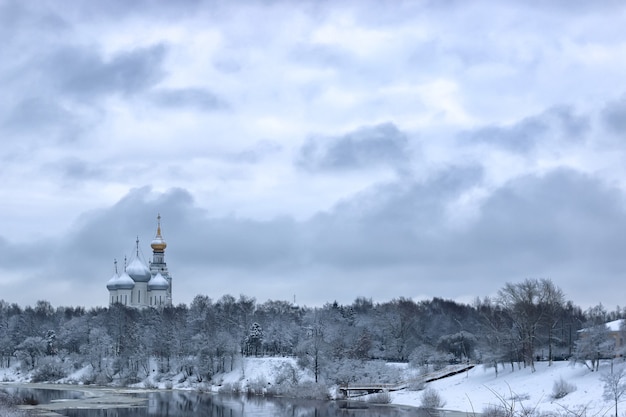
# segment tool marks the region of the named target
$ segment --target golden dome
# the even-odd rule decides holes
[[[164,252],[165,249],[167,245],[161,234],[161,229],[160,220],[161,218],[160,213],[157,217],[158,222],[156,235],[151,244],[153,251],[158,252]]]

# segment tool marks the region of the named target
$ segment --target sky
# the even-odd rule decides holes
[[[348,305],[359,296],[382,302],[401,297],[418,300],[438,297],[469,303],[477,297],[494,296],[505,283],[532,278],[550,278],[574,303],[584,308],[601,303],[611,310],[626,303],[617,287],[626,280],[626,4],[620,1],[367,1],[178,1],[154,0],[87,2],[78,0],[0,1],[0,299],[25,306],[44,299],[56,306],[107,306],[106,283],[114,273],[113,261],[133,256],[138,236],[143,259],[149,261],[159,212],[175,303],[189,303],[199,293],[216,300],[226,294],[252,296],[258,301],[295,299],[299,305],[318,306],[335,300]]]

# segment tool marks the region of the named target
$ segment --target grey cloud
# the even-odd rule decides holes
[[[438,258],[436,251],[441,250],[447,244],[455,244],[446,239],[446,207],[463,192],[479,183],[482,177],[482,168],[474,166],[449,168],[423,182],[407,181],[400,181],[379,185],[337,205],[331,212],[316,216],[307,226],[307,231],[311,237],[311,250],[315,261],[349,269],[356,268],[388,266],[392,264],[409,264],[417,262],[431,262]]]
[[[488,126],[472,131],[459,134],[459,141],[467,145],[472,145],[478,142],[495,146],[513,152],[525,154],[530,152],[541,144],[560,142],[582,141],[590,128],[588,119],[584,116],[577,115],[570,107],[561,106],[552,108],[538,115],[526,118],[510,126]]]
[[[58,258],[64,260],[55,267],[66,271],[68,267],[83,275],[90,275],[95,271],[94,266],[112,263],[113,257],[120,258],[125,255],[131,255],[136,237],[139,236],[144,249],[151,239],[156,228],[156,219],[157,213],[162,213],[164,224],[176,224],[176,219],[184,219],[192,213],[185,210],[192,206],[193,199],[187,191],[182,189],[172,189],[164,193],[154,193],[150,187],[143,187],[132,190],[118,202],[108,209],[96,210],[83,214],[74,226],[67,239],[59,245],[58,252],[64,254]],[[171,226],[170,230],[177,230],[177,226]]]
[[[228,103],[217,95],[205,89],[199,88],[187,88],[183,89],[162,89],[154,91],[151,95],[152,101],[161,106],[171,108],[190,108],[204,111],[208,111],[225,109],[229,107]]]
[[[249,163],[251,164],[260,162],[265,157],[279,152],[284,148],[279,143],[268,140],[263,140],[258,142],[254,146],[232,155],[228,159],[235,162],[244,163]]]
[[[391,183],[378,192],[381,200],[373,207],[368,206],[368,200],[359,195],[350,205],[339,206],[325,217],[318,218],[309,228],[317,231],[307,245],[314,254],[311,265],[330,265],[339,272],[334,275],[354,277],[351,282],[364,292],[366,287],[378,285],[379,280],[384,280],[386,287],[393,288],[386,297],[398,296],[394,291],[412,294],[477,294],[497,290],[504,282],[519,280],[532,276],[551,278],[567,292],[581,298],[603,300],[605,290],[621,280],[626,264],[621,252],[626,245],[626,213],[623,194],[595,178],[570,170],[556,170],[542,177],[531,176],[512,181],[496,191],[485,200],[476,219],[465,227],[451,227],[442,214],[448,201],[473,183],[438,186],[441,180],[434,180],[430,183],[403,187]],[[464,177],[462,171],[448,174],[458,178]],[[361,273],[372,281],[358,280]]]
[[[256,268],[266,268],[280,266],[293,266],[297,261],[299,246],[298,229],[296,223],[291,219],[287,217],[263,221],[250,220],[233,217],[205,219],[194,224],[188,224],[187,234],[180,236],[177,231],[177,236],[186,238],[190,237],[195,238],[195,244],[191,245],[185,244],[187,260],[191,262],[195,259],[203,259],[208,263],[218,267],[223,266],[241,269],[252,270]]]
[[[98,166],[95,166],[87,161],[77,158],[66,158],[57,162],[53,165],[46,168],[52,171],[60,173],[61,177],[72,182],[72,183],[85,181],[85,180],[102,178],[104,173]]]
[[[551,12],[555,12],[571,14],[580,14],[585,15],[598,13],[603,14],[607,12],[612,13],[623,9],[623,3],[619,0],[609,0],[599,3],[595,3],[582,0],[560,0],[548,2],[537,2],[533,0],[523,0],[530,7],[534,9],[545,9]]]
[[[1,236],[0,237],[0,270],[22,270],[37,269],[51,260],[51,255],[48,249],[53,247],[54,242],[50,240],[44,240],[32,243],[20,243],[12,242]]]
[[[482,183],[482,170],[478,167],[452,167],[420,183],[404,179],[377,186],[337,205],[331,210],[300,222],[287,217],[267,220],[256,220],[231,216],[213,217],[197,206],[189,192],[178,188],[160,194],[146,187],[133,190],[112,207],[87,213],[79,219],[71,233],[54,241],[39,241],[26,246],[0,240],[1,253],[11,257],[1,263],[6,266],[24,264],[42,271],[39,280],[54,278],[79,286],[95,296],[94,303],[105,299],[105,285],[112,267],[112,259],[132,254],[137,234],[146,259],[150,256],[149,242],[154,235],[156,213],[161,213],[164,238],[168,243],[167,256],[176,281],[176,299],[190,300],[196,293],[244,293],[261,299],[274,298],[282,291],[298,291],[300,297],[320,304],[336,297],[334,288],[352,289],[347,299],[363,294],[383,299],[422,293],[444,296],[463,294],[483,295],[496,290],[505,282],[535,276],[550,277],[569,294],[598,292],[614,284],[626,268],[626,261],[620,254],[626,243],[626,214],[622,194],[596,178],[569,170],[556,170],[544,176],[530,176],[510,181],[485,199],[475,219],[463,227],[451,225],[445,215],[447,208],[460,194]]]
[[[51,247],[50,260],[38,263],[44,271],[74,285],[85,285],[85,278],[89,278],[89,292],[105,294],[104,284],[112,271],[113,259],[122,260],[124,256],[131,256],[135,249],[135,238],[139,236],[142,256],[148,260],[151,255],[149,244],[155,234],[157,213],[161,213],[163,236],[168,243],[167,254],[174,277],[179,278],[177,290],[179,298],[206,291],[206,286],[221,279],[213,274],[222,268],[244,271],[246,278],[239,284],[254,283],[258,275],[279,265],[293,264],[299,250],[296,223],[288,218],[260,221],[230,217],[213,218],[195,205],[192,196],[185,189],[174,189],[159,194],[148,187],[133,190],[112,207],[87,213],[81,217],[70,234]],[[235,292],[246,292],[243,287]],[[105,298],[96,296],[96,300]]]
[[[304,64],[313,65],[324,68],[329,67],[344,67],[349,64],[351,60],[347,51],[332,46],[317,44],[298,44],[290,51],[289,56],[294,61]]]
[[[60,91],[89,101],[94,96],[116,93],[130,95],[144,91],[159,82],[164,74],[161,66],[166,50],[165,45],[156,45],[148,48],[140,48],[115,54],[111,59],[107,60],[93,51],[86,48],[64,48],[53,53],[44,61],[40,70],[43,76],[50,77]]]
[[[214,64],[215,68],[224,73],[229,74],[238,73],[241,69],[241,64],[233,59],[219,59]]]
[[[166,48],[160,45],[116,53],[107,59],[89,47],[60,47],[52,42],[41,47],[41,51],[29,51],[21,58],[8,63],[0,74],[5,88],[0,103],[1,110],[0,125],[4,135],[18,139],[29,147],[46,143],[72,143],[84,136],[85,131],[103,120],[105,116],[100,100],[104,96],[113,94],[132,95],[143,92],[156,84],[164,74],[161,67]]]
[[[131,2],[127,2],[123,0],[112,0],[105,2],[86,2],[78,0],[67,0],[63,2],[65,10],[70,10],[77,18],[89,21],[107,19],[115,20],[124,17],[131,17],[135,16],[165,18],[179,18],[187,16],[191,16],[198,10],[198,6],[205,4],[215,7],[215,2],[200,0],[182,0],[174,2],[163,0],[136,0]],[[52,2],[53,7],[59,4]]]
[[[453,282],[461,276],[466,277],[466,283],[475,289],[489,285],[495,290],[505,282],[515,281],[530,277],[547,277],[552,279],[574,300],[584,300],[589,303],[607,301],[607,289],[621,281],[626,264],[621,252],[626,243],[626,214],[622,193],[596,178],[569,170],[556,170],[543,177],[531,176],[515,180],[495,192],[483,205],[480,217],[467,232],[458,235],[448,247],[449,265],[440,265],[432,272]]]
[[[18,128],[22,128],[26,126],[35,126],[42,127],[54,125],[60,121],[68,117],[70,113],[53,101],[37,97],[25,98],[14,107],[9,115],[5,119],[4,124],[9,127]]]
[[[3,36],[3,41],[11,40],[27,32],[30,37],[30,31],[45,33],[49,36],[54,32],[66,30],[69,26],[67,22],[57,14],[52,11],[48,10],[39,3],[34,8],[32,4],[25,2],[8,0],[0,3],[0,32]]]
[[[514,180],[494,193],[483,206],[480,220],[474,226],[472,233],[487,253],[491,253],[496,257],[506,256],[513,260],[521,256],[528,262],[527,267],[534,268],[540,265],[584,261],[618,259],[618,249],[626,240],[622,235],[626,232],[623,197],[619,191],[608,186],[596,178],[571,170],[561,169],[549,173],[546,177],[529,176]]]
[[[300,150],[296,164],[300,168],[312,171],[336,171],[368,168],[378,166],[389,166],[401,169],[405,168],[409,160],[408,138],[393,123],[388,123],[360,129],[340,137],[322,138],[310,138]]]
[[[626,134],[626,95],[619,99],[608,103],[601,112],[601,117],[604,124],[609,130],[619,135],[622,135]]]
[[[81,121],[74,113],[68,110],[56,101],[42,97],[30,97],[23,100],[15,105],[10,111],[2,122],[2,127],[8,131],[10,135],[21,134],[30,135],[35,142],[47,142],[51,141],[60,142],[73,142],[80,134],[83,130],[85,121]]]

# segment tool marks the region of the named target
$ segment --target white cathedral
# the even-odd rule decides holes
[[[117,260],[114,262],[115,270],[113,277],[108,281],[106,286],[109,291],[109,305],[119,303],[126,306],[138,308],[172,306],[172,278],[167,268],[164,257],[164,252],[167,245],[161,234],[161,218],[158,214],[156,235],[151,244],[154,256],[148,266],[140,259],[139,242],[138,237],[136,243],[136,252],[129,263],[125,257],[122,273],[118,272]]]

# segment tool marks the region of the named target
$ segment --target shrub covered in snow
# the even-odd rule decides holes
[[[296,385],[291,385],[285,393],[285,395],[294,398],[311,399],[322,400],[326,400],[330,399],[329,390],[327,386],[323,384],[310,381],[306,381]]]
[[[506,408],[492,404],[484,408],[481,413],[483,417],[513,417],[512,411]]]
[[[421,402],[421,407],[428,408],[441,408],[445,406],[445,402],[439,393],[434,389],[429,387],[422,393]]]
[[[376,393],[372,394],[367,397],[367,402],[374,404],[387,404],[391,403],[391,396],[389,392],[387,391],[382,391],[384,392]]]
[[[239,382],[235,382],[231,383],[227,382],[222,385],[218,390],[218,392],[222,393],[231,394],[239,394],[241,391],[241,386]]]
[[[56,381],[63,378],[67,376],[67,373],[62,362],[58,358],[54,357],[45,357],[40,360],[39,366],[36,367],[32,374],[32,382]]]
[[[143,388],[148,389],[157,389],[158,387],[158,386],[155,382],[151,381],[148,379],[147,379],[143,381]]]
[[[410,380],[409,380],[407,384],[407,390],[410,391],[420,391],[424,389],[425,387],[425,383],[423,379],[421,378],[415,378]]]
[[[263,376],[259,376],[254,379],[248,382],[246,392],[249,395],[264,395],[268,385],[267,379]]]
[[[576,385],[575,385],[564,380],[561,376],[559,380],[554,381],[552,393],[552,398],[556,399],[560,399],[573,392],[576,391]]]
[[[300,379],[298,369],[293,363],[285,362],[275,367],[275,384],[281,385],[285,383],[296,384],[298,383]]]

